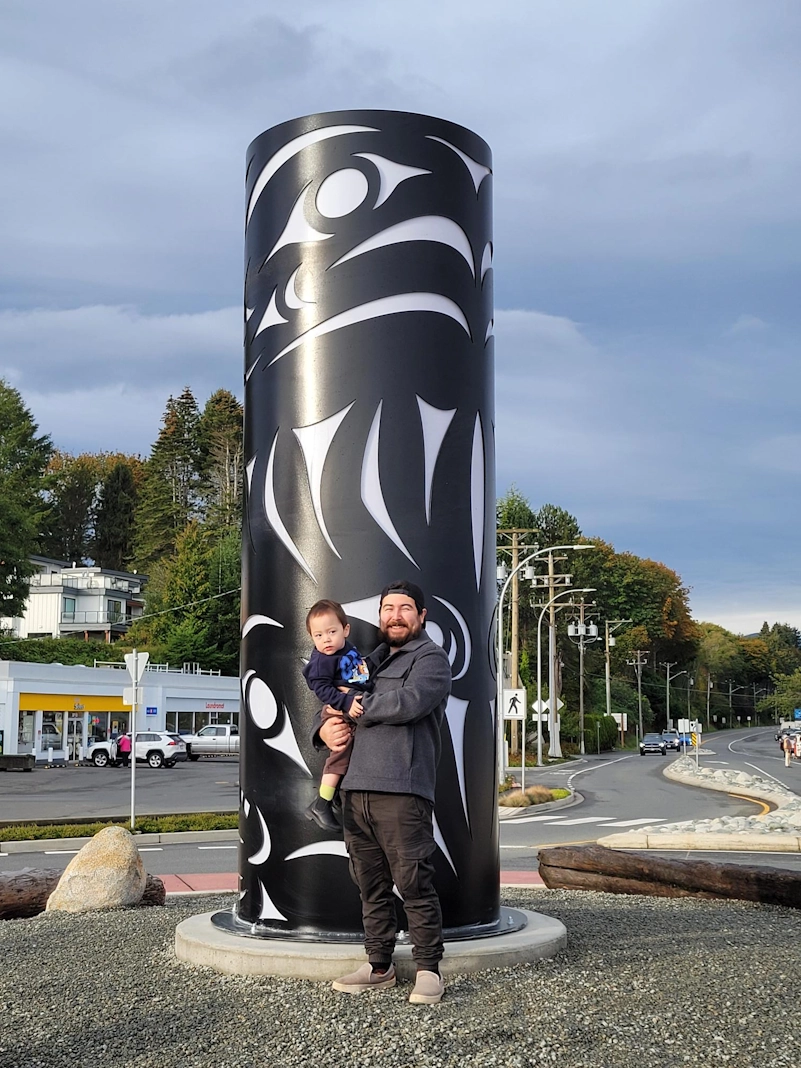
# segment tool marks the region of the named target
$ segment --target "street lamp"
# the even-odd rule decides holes
[[[505,564],[497,565],[497,579],[504,582],[499,595],[496,625],[497,629],[496,640],[497,656],[496,699],[496,742],[498,749],[499,784],[503,781],[505,768],[504,753],[503,684],[503,601],[510,584],[517,573],[529,564],[530,570],[525,577],[535,577],[529,562],[545,554],[565,550],[581,550],[594,548],[593,544],[582,544],[580,545],[563,545],[538,549],[525,557],[509,572]],[[541,764],[541,732],[538,747],[538,759]],[[525,753],[523,753],[521,767],[525,769]],[[538,701],[541,695],[541,691],[538,685]],[[538,659],[539,657],[539,638],[538,640]]]
[[[570,623],[567,629],[568,638],[579,646],[579,730],[579,749],[581,756],[585,755],[584,722],[584,652],[586,645],[598,640],[599,635],[597,623],[585,623],[585,605],[583,597],[580,604],[579,621]]]
[[[670,682],[681,675],[686,673],[686,668],[672,675],[671,676],[670,669],[676,662],[669,662],[662,665],[666,667],[666,727],[670,728],[671,723],[670,716]]]
[[[537,627],[537,690],[538,734],[538,766],[542,765],[542,726],[541,645],[541,624],[546,613],[557,600],[566,595],[577,593],[583,594],[596,592],[595,587],[576,590],[570,589],[562,590],[543,606],[540,612]],[[549,756],[561,756],[561,749],[558,743],[556,726],[557,716],[555,687],[553,683],[553,672],[551,669],[549,681],[549,731],[550,739]]]

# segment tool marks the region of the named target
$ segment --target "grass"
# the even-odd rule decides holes
[[[560,788],[550,789],[537,784],[524,790],[513,790],[499,798],[499,804],[504,807],[525,808],[534,806],[565,798],[570,796],[570,791]]]
[[[106,827],[121,826],[129,830],[130,820],[121,818],[115,820],[91,823],[19,824],[0,828],[0,841],[4,842],[55,839],[93,836]],[[193,831],[237,829],[239,821],[238,814],[198,813],[166,816],[142,817],[137,819],[134,833],[163,833]]]

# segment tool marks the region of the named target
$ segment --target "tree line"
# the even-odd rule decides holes
[[[497,503],[497,529],[535,530],[528,540],[547,545],[593,544],[591,550],[569,553],[559,567],[572,575],[572,588],[595,590],[586,596],[586,618],[599,624],[599,640],[585,645],[585,711],[590,717],[604,715],[606,706],[604,622],[618,620],[630,621],[614,631],[615,643],[610,652],[612,713],[627,713],[630,731],[639,716],[635,660],[647,659],[642,674],[644,730],[666,726],[668,670],[670,674],[670,718],[687,717],[717,727],[770,721],[801,706],[801,633],[788,624],[765,622],[757,635],[739,636],[716,624],[694,621],[690,613],[689,592],[676,572],[661,563],[616,550],[612,544],[582,531],[575,516],[551,503],[534,510],[525,496],[513,486]],[[563,700],[562,735],[570,741],[578,742],[579,648],[568,636],[568,625],[579,617],[576,610],[566,608],[557,614],[559,697]],[[520,640],[520,678],[534,699],[537,626],[542,590],[529,591],[523,581],[519,598]],[[596,744],[592,720],[584,744]],[[499,554],[499,561],[509,561],[509,554]],[[547,670],[542,689],[547,697]]]
[[[217,390],[201,408],[189,387],[167,401],[158,435],[146,458],[109,452],[71,454],[55,447],[48,435],[41,433],[18,391],[0,379],[0,617],[16,617],[24,612],[33,555],[147,575],[145,618],[132,626],[118,652],[136,644],[150,649],[152,659],[177,664],[192,662],[231,674],[238,672],[240,549],[243,460],[242,405],[228,390]],[[0,644],[0,657],[89,663],[98,651],[66,639],[39,645],[32,643]]]
[[[0,617],[20,616],[25,608],[33,554],[147,575],[146,612],[114,650],[116,657],[135,645],[149,650],[153,660],[178,665],[188,661],[229,674],[238,673],[243,456],[242,407],[230,391],[218,390],[201,407],[189,387],[167,401],[158,434],[146,458],[109,452],[70,454],[55,447],[48,435],[41,433],[18,391],[0,379]],[[711,724],[747,722],[747,717],[784,715],[801,706],[801,650],[798,630],[783,623],[764,624],[759,634],[745,637],[691,618],[687,589],[678,574],[664,564],[615,550],[612,544],[583,532],[574,516],[552,503],[535,508],[514,486],[497,503],[497,527],[531,529],[541,547],[591,542],[593,550],[573,553],[560,566],[571,573],[573,588],[594,588],[588,613],[596,622],[623,618],[632,621],[616,631],[612,658],[612,711],[637,715],[636,676],[630,663],[637,650],[649,652],[642,678],[644,720],[646,727],[664,725],[666,709],[666,663],[671,664],[671,709],[705,720],[708,705]],[[108,658],[108,649],[73,639],[15,643],[0,635],[0,658],[84,662]],[[570,610],[558,613],[559,671],[563,735],[578,738],[578,647],[566,636]],[[520,583],[520,675],[533,700],[537,607],[525,583]],[[585,647],[585,707],[589,715],[605,712],[606,698],[603,641]]]

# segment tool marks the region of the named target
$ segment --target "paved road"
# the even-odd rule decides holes
[[[0,817],[4,820],[55,820],[65,818],[88,818],[130,815],[130,770],[110,767],[103,768],[70,766],[63,768],[35,768],[31,773],[7,772],[0,774]],[[216,757],[178,764],[173,768],[152,769],[145,764],[138,764],[136,771],[136,812],[141,815],[186,812],[235,812],[239,805],[238,758]]]
[[[584,796],[583,804],[543,814],[533,813],[501,824],[501,867],[505,870],[536,870],[538,848],[555,844],[592,841],[616,830],[653,823],[727,815],[752,815],[762,810],[762,804],[672,782],[661,774],[669,758],[610,753],[527,773],[527,781],[572,786]],[[6,774],[0,777],[0,810],[7,819],[71,815],[124,814],[129,813],[129,774],[121,769],[76,768],[65,770],[37,770],[30,774]],[[137,768],[138,812],[201,811],[235,811],[238,804],[238,765],[234,759],[220,758],[164,769]],[[758,730],[720,733],[709,738],[702,761],[710,766],[724,766],[775,777],[801,794],[801,761],[785,770],[771,728]],[[147,869],[153,873],[234,871],[237,867],[237,847],[234,841],[145,848]],[[54,853],[14,854],[0,858],[0,872],[28,866],[64,867],[73,854],[58,850]],[[704,858],[764,864],[801,870],[801,854],[701,854]]]
[[[656,823],[723,816],[756,815],[765,809],[761,802],[735,798],[729,795],[673,782],[661,774],[669,758],[652,755],[614,753],[586,757],[582,763],[526,771],[527,784],[540,781],[549,786],[570,785],[584,796],[584,804],[543,814],[519,817],[501,824],[501,866],[506,870],[534,869],[539,847],[593,841],[607,834]],[[724,767],[772,777],[801,794],[801,761],[785,770],[771,727],[757,730],[721,732],[710,737],[703,747],[702,763],[711,767]],[[732,862],[769,863],[801,870],[801,858],[779,853],[772,861],[762,854],[726,855]],[[704,852],[708,859],[720,859]]]

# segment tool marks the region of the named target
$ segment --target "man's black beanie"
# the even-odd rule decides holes
[[[388,595],[395,593],[404,593],[409,595],[415,602],[418,612],[421,613],[425,608],[425,600],[423,592],[420,587],[413,583],[405,580],[400,580],[391,583],[382,590],[380,598],[380,605]]]

